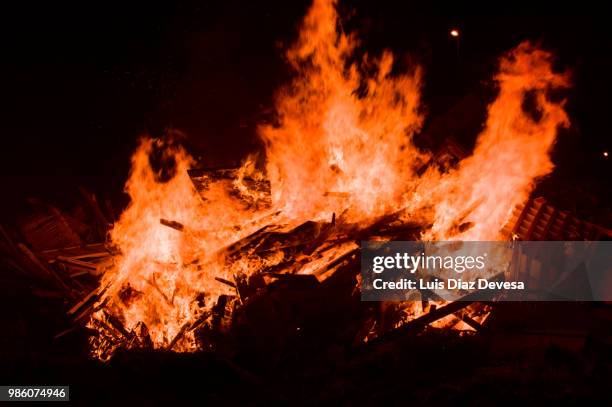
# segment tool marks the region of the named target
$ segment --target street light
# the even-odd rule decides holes
[[[460,32],[458,28],[452,28],[449,33],[451,37],[453,37],[456,42],[457,56],[457,61],[459,64],[460,56]]]

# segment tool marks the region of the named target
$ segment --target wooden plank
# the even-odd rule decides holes
[[[105,243],[91,243],[93,244],[80,245],[70,246],[62,248],[56,249],[41,250],[39,253],[42,255],[47,255],[69,251],[75,251],[91,249],[93,250],[98,249],[105,249],[106,245]]]
[[[217,277],[215,277],[215,281],[216,280],[233,288],[236,288],[236,284],[234,282],[227,280],[223,278]]]
[[[396,329],[391,331],[380,337],[376,338],[368,343],[373,345],[388,341],[397,339],[411,332],[418,332],[431,323],[461,310],[475,302],[482,301],[482,293],[478,290],[468,294],[453,302],[451,302],[439,308],[434,309],[430,306],[430,312],[426,313],[415,319],[408,322]],[[504,274],[500,273],[489,280],[496,281],[502,278]]]
[[[56,282],[58,286],[66,291],[69,296],[73,297],[71,290],[61,278],[57,274],[53,272],[44,265],[28,247],[19,242],[17,246],[26,257],[44,274],[50,277],[54,281]]]
[[[160,220],[160,224],[169,227],[178,231],[183,232],[185,228],[185,227],[182,223],[175,221],[165,219],[161,218]]]
[[[465,313],[459,318],[471,327],[475,329],[477,331],[481,331],[483,330],[483,326],[475,320]]]
[[[71,308],[67,313],[68,315],[72,315],[80,309],[85,303],[89,302],[92,298],[96,297],[97,299],[98,288],[97,288],[93,290],[86,296],[80,301]]]
[[[97,269],[97,265],[77,259],[63,256],[59,256],[55,259],[60,262],[77,266],[83,268],[92,270],[96,271]]]
[[[179,331],[170,343],[166,348],[166,350],[171,350],[186,333],[196,328],[211,315],[211,311],[205,311],[201,316],[194,321],[184,323]]]

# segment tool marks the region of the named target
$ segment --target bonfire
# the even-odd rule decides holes
[[[294,74],[293,80],[277,92],[274,121],[258,128],[264,148],[259,157],[249,156],[239,168],[216,170],[197,169],[189,153],[169,139],[142,139],[132,158],[132,168],[125,189],[132,200],[110,231],[109,243],[113,250],[97,289],[75,310],[90,307],[83,315],[93,332],[91,339],[92,354],[107,361],[118,348],[141,348],[191,352],[216,346],[215,332],[227,330],[241,318],[241,310],[266,293],[270,286],[291,279],[317,285],[343,274],[349,295],[359,295],[359,243],[364,240],[484,241],[512,239],[503,229],[516,207],[527,202],[537,180],[554,170],[549,155],[559,127],[569,125],[562,101],[549,99],[549,91],[570,86],[567,74],[552,71],[552,54],[526,41],[500,57],[496,75],[497,95],[488,107],[486,119],[473,150],[454,165],[444,165],[431,152],[420,149],[413,140],[425,120],[421,102],[422,68],[414,65],[399,73],[392,52],[353,58],[360,43],[356,35],[341,30],[334,0],[314,0],[302,23],[297,41],[285,53]],[[364,317],[354,332],[357,341],[370,341],[385,330],[401,327],[429,312],[429,316],[450,304],[434,299],[394,305],[398,316],[388,325]],[[435,323],[467,331],[480,324],[487,316],[487,305],[471,306],[463,319],[449,312]],[[165,178],[151,163],[150,155],[163,158]]]

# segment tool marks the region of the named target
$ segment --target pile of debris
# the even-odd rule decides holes
[[[432,292],[423,289],[420,302],[388,303],[369,303],[360,301],[359,284],[360,261],[359,242],[366,240],[418,240],[425,225],[404,223],[399,212],[382,217],[364,229],[354,225],[337,225],[335,215],[327,222],[306,222],[289,231],[271,223],[223,249],[228,265],[245,257],[264,257],[271,251],[282,251],[284,259],[251,275],[236,274],[232,281],[219,277],[215,279],[231,288],[235,294],[220,296],[214,306],[196,320],[184,325],[165,349],[170,351],[188,333],[193,333],[201,349],[213,350],[247,359],[264,355],[267,360],[278,360],[296,342],[319,346],[332,344],[358,346],[370,343],[381,343],[408,334],[420,333],[429,326],[453,328],[463,335],[483,331],[495,303],[471,300],[470,295],[449,304]],[[104,310],[100,300],[107,287],[99,285],[100,278],[114,263],[115,249],[105,241],[113,214],[110,204],[103,212],[94,195],[82,189],[92,223],[87,225],[57,208],[37,201],[31,202],[39,211],[20,223],[19,232],[12,234],[1,227],[3,261],[30,282],[34,295],[64,298],[73,325],[58,333],[58,338],[78,328],[88,329],[102,359],[109,359],[118,349],[152,349],[152,343],[145,324],[129,331],[120,319]],[[540,214],[549,214],[544,229],[563,235],[563,227],[573,227],[573,231],[592,231],[593,228],[574,229],[576,222],[555,222],[541,198],[517,209],[512,225],[506,227],[507,236],[527,238],[541,232]],[[206,189],[206,179],[227,179],[231,188],[233,171],[223,169],[211,171],[192,171],[190,175],[199,191]],[[183,231],[185,226],[172,220],[160,219],[160,226]],[[254,188],[269,194],[269,184],[251,179]],[[93,312],[105,311],[105,319],[91,318]],[[552,214],[565,213],[552,209]],[[95,330],[85,327],[95,324]]]
[[[31,209],[30,214],[17,220],[15,227],[10,229],[0,226],[0,258],[5,270],[12,270],[20,280],[30,287],[33,297],[64,300],[67,312],[77,324],[62,332],[57,332],[59,337],[81,325],[87,320],[87,314],[76,313],[82,304],[93,298],[99,283],[99,279],[113,263],[114,250],[104,241],[114,219],[114,212],[109,201],[105,201],[107,210],[102,210],[94,194],[81,187],[82,204],[72,214],[37,199],[28,199]]]

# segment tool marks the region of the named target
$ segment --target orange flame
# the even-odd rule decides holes
[[[392,75],[393,55],[388,51],[375,61],[365,56],[361,67],[347,62],[357,44],[356,38],[338,32],[338,20],[333,1],[315,0],[305,19],[296,45],[288,51],[287,57],[297,73],[296,79],[280,93],[277,102],[279,126],[262,126],[260,130],[266,144],[267,170],[273,189],[273,202],[289,217],[301,219],[331,218],[332,212],[347,211],[346,216],[348,220],[359,221],[399,209],[403,193],[414,178],[414,167],[424,157],[411,142],[411,137],[420,127],[422,119],[417,110],[419,105],[420,69],[415,69],[413,74]],[[367,77],[359,72],[362,67],[374,68],[375,74]]]
[[[111,232],[111,241],[121,250],[115,259],[116,266],[103,276],[101,286],[108,286],[104,298],[108,301],[105,308],[115,315],[119,315],[127,331],[133,330],[139,322],[145,323],[154,346],[159,349],[168,346],[184,325],[194,321],[222,294],[227,293],[226,286],[216,281],[215,277],[228,278],[228,271],[224,269],[223,259],[217,254],[220,248],[229,244],[250,231],[249,227],[230,227],[240,224],[247,211],[237,200],[231,198],[220,185],[211,185],[203,199],[195,189],[187,171],[194,162],[181,147],[164,147],[162,142],[148,139],[142,141],[132,158],[132,170],[125,188],[132,201]],[[160,173],[153,170],[149,159],[155,147],[162,147],[163,159],[174,161],[174,176],[165,182],[160,180]],[[193,339],[187,336],[173,348],[185,351],[194,347]],[[168,219],[187,226],[181,231],[160,224],[160,219]],[[93,316],[99,320],[106,320],[103,309]],[[258,226],[253,223],[250,228]]]
[[[537,179],[550,173],[553,168],[549,153],[555,141],[558,127],[569,125],[569,120],[563,108],[564,101],[553,102],[547,96],[548,91],[569,85],[568,74],[554,73],[551,66],[552,54],[535,48],[531,43],[526,42],[521,44],[501,60],[500,70],[496,77],[500,91],[494,102],[490,104],[485,129],[478,137],[475,149],[471,156],[461,161],[458,168],[436,180],[438,185],[425,184],[435,193],[431,194],[435,208],[435,221],[429,237],[438,239],[485,240],[498,240],[501,227],[506,223],[515,206],[527,200]],[[455,230],[457,223],[474,225],[464,232]]]

